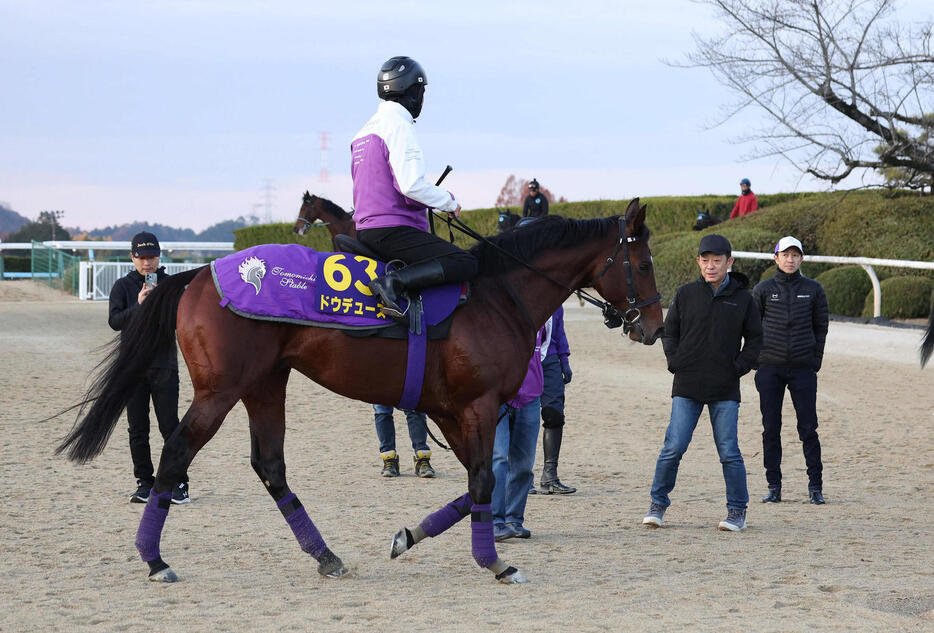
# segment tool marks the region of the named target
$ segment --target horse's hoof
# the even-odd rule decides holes
[[[503,584],[522,584],[528,582],[527,578],[519,571],[515,568],[510,566],[501,573],[496,575],[496,579]]]
[[[394,559],[409,549],[407,536],[405,528],[396,533],[393,538],[391,547],[390,558]]]
[[[349,572],[344,566],[340,558],[335,555],[330,550],[326,550],[319,560],[318,573],[328,578],[339,578],[348,574]]]
[[[171,568],[168,567],[159,571],[153,573],[147,578],[151,581],[156,582],[173,583],[178,581],[178,577]]]

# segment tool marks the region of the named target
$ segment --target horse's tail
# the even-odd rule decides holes
[[[932,351],[934,351],[934,305],[932,305],[932,309],[927,329],[922,342],[921,351],[921,367],[923,368],[932,355]]]
[[[55,454],[66,452],[68,459],[81,463],[88,462],[102,452],[119,418],[126,406],[134,390],[143,378],[153,358],[162,350],[175,347],[175,335],[176,313],[180,297],[186,286],[205,267],[201,267],[170,276],[162,281],[132,315],[121,333],[110,343],[107,355],[95,369],[101,370],[88,389],[83,400],[70,409],[78,408],[78,419],[90,403],[90,408],[84,418],[78,422],[55,450]]]

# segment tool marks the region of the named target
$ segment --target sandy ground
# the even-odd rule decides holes
[[[502,557],[526,573],[530,584],[505,587],[475,565],[470,555],[468,520],[391,562],[388,555],[391,534],[465,491],[467,475],[451,454],[434,450],[438,479],[418,480],[405,460],[402,478],[381,479],[370,407],[335,396],[296,374],[290,384],[286,451],[291,483],[329,544],[353,571],[350,577],[336,581],[320,578],[250,468],[245,412],[239,404],[190,469],[193,503],[170,511],[161,552],[182,579],[175,585],[150,584],[132,543],[143,506],[126,502],[134,486],[123,420],[100,458],[80,467],[51,454],[73,419],[39,420],[76,401],[100,355],[96,348],[110,339],[105,304],[82,302],[13,282],[0,282],[0,473],[4,487],[0,525],[0,631],[443,631],[626,631],[630,630],[867,631],[934,631],[934,503],[934,369],[918,370],[919,331],[833,323],[818,392],[827,506],[809,506],[803,460],[793,424],[785,426],[784,503],[765,506],[757,501],[765,491],[757,398],[751,375],[744,378],[739,430],[751,496],[746,533],[720,533],[715,526],[725,514],[724,486],[705,413],[685,460],[663,530],[641,527],[655,462],[667,422],[671,381],[660,348],[631,344],[603,327],[596,311],[568,303],[567,326],[574,370],[560,474],[580,491],[568,497],[530,497],[526,523],[534,537],[497,546]],[[182,410],[192,393],[183,373]],[[401,448],[407,445],[402,417],[397,415]]]

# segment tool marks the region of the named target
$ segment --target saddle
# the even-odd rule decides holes
[[[344,330],[345,334],[357,338],[375,336],[386,338],[404,340],[409,338],[409,333],[420,335],[424,329],[427,333],[428,340],[438,340],[447,338],[453,316],[453,311],[437,323],[430,319],[425,327],[424,303],[420,294],[415,296],[407,295],[410,306],[408,310],[410,317],[409,324],[398,323],[369,330]],[[334,244],[340,251],[379,260],[381,258],[374,251],[361,242],[347,235],[339,234],[333,238]],[[461,287],[461,291],[454,309],[467,303],[470,293],[469,284],[465,282]]]

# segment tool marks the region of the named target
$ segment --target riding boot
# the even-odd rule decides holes
[[[382,306],[380,310],[383,314],[397,321],[406,321],[406,316],[398,304],[400,296],[408,291],[415,291],[442,284],[445,278],[444,270],[440,262],[436,260],[420,263],[393,270],[381,277],[371,280],[368,285],[371,291],[378,296]]]
[[[576,488],[567,486],[561,483],[558,477],[557,468],[563,432],[563,427],[547,428],[546,426],[543,430],[543,445],[544,463],[540,486],[540,494],[570,494],[576,492]]]

